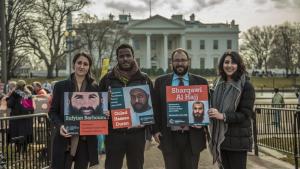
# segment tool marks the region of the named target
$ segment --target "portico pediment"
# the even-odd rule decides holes
[[[145,20],[143,20],[136,22],[131,25],[128,26],[128,29],[184,29],[185,27],[184,23],[182,23],[165,18],[159,15],[156,15],[152,17]]]

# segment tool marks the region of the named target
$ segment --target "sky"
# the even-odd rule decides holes
[[[153,16],[157,14],[170,19],[173,14],[182,14],[185,20],[189,20],[189,16],[194,13],[197,20],[204,23],[229,23],[234,19],[236,24],[238,24],[241,31],[245,31],[253,26],[274,25],[281,24],[286,21],[293,22],[300,22],[300,0],[151,0],[151,15]],[[84,12],[97,15],[99,19],[108,19],[108,16],[111,12],[117,20],[119,14],[131,14],[132,19],[145,19],[150,17],[150,0],[92,0],[91,4],[83,9]]]

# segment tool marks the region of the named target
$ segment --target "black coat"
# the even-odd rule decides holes
[[[9,122],[8,141],[11,142],[15,142],[11,139],[14,139],[19,138],[19,141],[24,141],[24,140],[28,143],[32,142],[33,136],[33,119],[31,118],[21,118],[23,119],[10,120]],[[26,111],[22,108],[21,103],[22,96],[25,92],[18,90],[17,90],[13,92],[12,93],[8,99],[7,106],[11,109],[10,116],[15,116],[33,114],[33,110],[26,110]]]
[[[111,71],[105,75],[101,80],[99,84],[100,88],[100,89],[103,93],[104,90],[105,92],[109,91],[109,88],[120,88],[128,86],[131,86],[144,85],[148,84],[149,86],[152,102],[153,103],[154,96],[153,98],[154,93],[153,88],[153,84],[151,80],[146,73],[139,71],[134,75],[132,77],[129,81],[127,85],[123,83],[116,77],[112,71]],[[128,130],[124,128],[120,129],[113,129],[112,124],[112,120],[110,116],[108,123],[109,129],[109,133],[124,130]],[[147,131],[151,130],[151,126],[147,126]],[[110,108],[110,104],[109,102],[109,106]]]
[[[162,134],[159,147],[164,153],[168,153],[173,151],[172,150],[176,149],[176,148],[173,141],[174,140],[171,131],[170,127],[167,127],[167,116],[166,93],[166,86],[171,86],[172,82],[173,74],[169,74],[158,77],[157,79],[156,79],[154,87],[155,94],[155,98],[154,101],[156,106],[155,117],[155,121],[156,121],[154,129],[154,133],[161,132]],[[190,131],[189,134],[192,151],[195,154],[199,154],[202,150],[206,148],[206,139],[205,134],[204,127],[203,127],[199,129],[190,127]],[[208,84],[207,80],[199,76],[189,73],[189,85],[208,85]]]
[[[226,133],[225,134],[225,139],[221,145],[221,149],[224,149],[233,151],[250,150],[252,147],[252,138],[251,117],[252,119],[254,115],[253,106],[254,108],[255,95],[255,91],[252,85],[249,81],[246,81],[245,85],[244,85],[240,101],[238,106],[236,112],[232,112],[226,113],[226,123],[228,124],[228,128]]]
[[[53,141],[52,164],[52,169],[63,169],[66,160],[65,153],[69,144],[70,146],[70,138],[66,138],[60,135],[60,128],[64,123],[64,92],[75,92],[75,85],[70,78],[56,83],[54,87],[53,94],[52,102],[50,107],[49,114],[52,125],[54,126]],[[89,158],[90,164],[98,164],[97,141],[97,136],[86,136],[87,143],[88,147]],[[99,92],[99,88],[97,84],[90,79],[88,79],[87,82],[86,91],[91,92]]]

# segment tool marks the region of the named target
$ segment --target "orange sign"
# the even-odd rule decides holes
[[[108,134],[108,121],[106,120],[88,120],[86,121],[80,121],[80,135],[93,135]]]
[[[195,101],[208,100],[208,86],[206,85],[193,85],[189,86],[167,86],[166,89],[167,98],[167,102],[180,102]]]
[[[113,120],[113,128],[124,128],[128,127],[127,128],[131,126],[131,122],[130,109],[128,108],[126,109],[121,109],[111,110],[111,114],[113,119],[112,122]]]

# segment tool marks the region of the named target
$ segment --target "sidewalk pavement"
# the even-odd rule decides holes
[[[290,164],[277,159],[270,156],[268,156],[262,153],[259,153],[259,157],[258,157],[251,153],[248,154],[247,169],[292,169],[296,168],[294,166]],[[157,144],[152,142],[149,149],[145,151],[144,160],[144,169],[164,169],[164,164],[162,155],[161,151],[157,148]],[[210,154],[208,150],[207,149],[200,153],[199,169],[218,169],[217,165],[212,165],[212,159]],[[104,164],[105,156],[102,156],[100,162],[100,169],[104,169]],[[127,169],[126,165],[126,161],[124,160],[123,168],[121,169]]]

